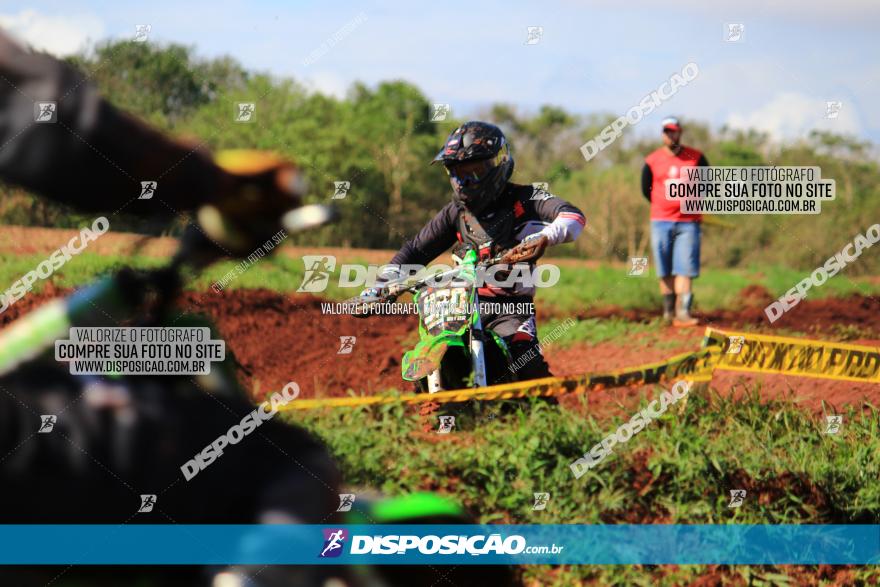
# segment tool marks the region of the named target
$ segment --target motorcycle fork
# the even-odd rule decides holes
[[[442,383],[440,373],[440,369],[438,368],[432,372],[427,376],[428,390],[429,393],[435,393],[442,390]]]
[[[470,347],[472,362],[473,384],[473,388],[485,387],[487,383],[484,342],[481,316],[479,312],[479,296],[476,292],[473,297],[476,314],[476,318],[469,330],[470,336]]]

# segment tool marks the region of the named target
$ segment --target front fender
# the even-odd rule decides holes
[[[418,381],[438,369],[444,355],[449,347],[466,347],[465,342],[461,334],[450,332],[443,332],[436,336],[422,340],[411,350],[405,353],[403,357],[401,367],[403,379],[409,381]]]

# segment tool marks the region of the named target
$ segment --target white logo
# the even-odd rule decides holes
[[[16,281],[4,292],[0,293],[0,313],[4,312],[13,304],[33,289],[33,285],[37,279],[47,279],[75,255],[79,254],[85,249],[89,242],[94,242],[99,237],[108,231],[110,226],[108,219],[102,216],[94,220],[91,227],[84,227],[78,234],[73,236],[67,243],[55,251],[35,268],[26,273],[22,278]]]
[[[730,490],[731,501],[728,505],[729,508],[739,508],[743,503],[746,496],[746,490],[736,489],[734,490]]]
[[[526,45],[533,45],[538,44],[541,40],[543,36],[543,26],[527,26],[527,38],[525,42]]]
[[[729,344],[727,354],[739,354],[741,351],[745,341],[744,336],[729,336],[728,338]]]
[[[536,511],[545,510],[550,498],[550,493],[537,493],[537,492],[532,495],[534,495],[534,504],[531,510]]]
[[[535,266],[517,264],[510,266],[499,264],[488,267],[478,266],[475,272],[475,287],[482,287],[488,285],[503,288],[510,288],[516,285],[538,288],[546,288],[554,286],[560,280],[561,272],[559,266],[549,263]],[[393,274],[397,277],[404,278],[418,275],[426,269],[423,265],[409,264],[370,265],[352,264],[343,264],[338,267],[337,285],[342,288],[365,287],[373,287],[377,278]],[[303,280],[297,291],[311,293],[324,292],[329,285],[331,276],[337,270],[336,257],[329,255],[305,255],[302,257],[305,268]],[[431,287],[440,288],[448,286],[456,276],[453,266],[438,263],[431,266],[432,272],[419,278]],[[517,237],[526,240],[530,237],[535,238],[535,234],[529,232],[531,228],[543,228],[544,224],[537,222],[528,222],[517,233]]]
[[[842,101],[826,101],[825,119],[837,119],[839,115],[842,105]]]
[[[36,102],[34,105],[34,121],[38,123],[55,123],[57,120],[57,102]]]
[[[631,267],[628,273],[629,276],[640,276],[644,274],[648,266],[648,257],[632,257],[631,260]]]
[[[350,354],[352,353],[357,340],[355,336],[340,336],[340,347],[336,354]]]
[[[314,293],[324,291],[328,284],[330,276],[336,266],[336,260],[335,256],[314,256],[304,255],[303,260],[305,267],[305,272],[302,284],[297,290],[299,292],[309,292]]]
[[[728,42],[739,42],[743,40],[744,36],[744,24],[740,23],[725,23],[725,40]]]
[[[325,546],[319,556],[320,558],[329,557],[336,557],[342,553],[333,554],[329,554],[341,549],[343,548],[342,544],[347,536],[346,531],[347,530],[339,529],[326,535]]]
[[[354,503],[356,498],[356,494],[339,494],[339,498],[340,502],[338,507],[337,512],[346,512],[350,511]]]
[[[154,494],[140,494],[141,504],[138,510],[139,513],[148,513],[152,511],[155,504],[156,504],[157,496]]]
[[[275,392],[252,411],[246,415],[236,424],[229,428],[226,433],[220,436],[180,467],[185,479],[189,481],[223,455],[226,448],[238,444],[266,421],[272,418],[279,412],[281,408],[297,398],[300,392],[300,388],[296,382],[291,381],[284,386],[280,392]]]
[[[255,116],[255,103],[238,103],[236,113],[235,122],[244,123],[254,122]]]
[[[431,121],[445,121],[450,112],[450,104],[438,104],[434,103],[432,109]]]
[[[38,433],[51,433],[57,420],[57,417],[54,415],[41,415],[41,424]]]
[[[133,42],[145,42],[147,39],[151,31],[151,24],[138,24],[134,26],[136,30]]]
[[[548,199],[552,196],[549,191],[549,182],[532,182],[533,189],[533,193],[530,199],[538,201],[544,201]]]
[[[680,89],[695,79],[699,74],[699,66],[693,62],[688,62],[682,69],[680,73],[673,73],[670,78],[660,84],[657,89],[644,96],[638,103],[634,105],[604,128],[596,135],[581,146],[580,149],[586,161],[589,161],[606,148],[622,135],[625,128],[639,123],[646,116],[650,114],[664,102],[671,99]]]
[[[141,192],[138,199],[151,199],[155,193],[157,186],[157,181],[141,181]]]
[[[455,425],[455,416],[439,416],[439,426],[437,432],[443,434],[450,433],[454,429]]]
[[[487,535],[445,535],[441,536],[433,535],[424,536],[412,535],[353,535],[350,553],[354,555],[404,555],[410,550],[416,550],[423,555],[443,555],[466,554],[477,556],[493,553],[497,555],[514,555],[523,552],[528,544],[522,535],[511,535],[503,539],[499,533]],[[562,552],[565,547],[553,544],[543,547],[548,552],[555,554]],[[330,534],[324,544],[329,543]]]
[[[843,422],[843,415],[830,415],[826,417],[826,425],[825,434],[836,434],[839,432]]]
[[[334,187],[335,191],[331,199],[343,199],[346,197],[347,193],[350,188],[350,181],[334,181]]]

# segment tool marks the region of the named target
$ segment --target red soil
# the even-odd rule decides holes
[[[400,349],[415,341],[416,323],[414,316],[355,318],[348,315],[323,315],[319,299],[301,294],[286,295],[266,290],[225,290],[219,294],[186,292],[180,302],[182,310],[204,313],[214,320],[229,349],[241,366],[239,379],[258,396],[280,388],[290,380],[299,382],[304,397],[345,395],[349,391],[373,393],[393,388],[408,390],[400,378]],[[850,342],[875,346],[880,344],[880,302],[873,298],[854,296],[844,299],[806,301],[769,328],[759,305],[704,314],[704,323],[718,328],[734,330],[746,327],[771,333],[782,328],[810,333],[811,338],[839,339],[843,327],[854,327],[864,337]],[[660,360],[699,347],[704,328],[687,329],[666,328],[658,342],[656,333],[642,334],[625,344],[618,341],[595,344],[581,343],[563,349],[549,345],[544,351],[555,375],[568,375],[606,371]],[[748,385],[759,384],[762,398],[788,397],[810,411],[821,411],[823,400],[836,407],[868,401],[880,406],[880,385],[833,381],[791,376],[759,375],[717,371],[711,385],[720,392],[740,396]],[[589,412],[600,414],[630,407],[648,388],[624,388],[591,393],[587,399]],[[66,293],[49,285],[41,294],[30,294],[0,315],[0,327],[52,297]],[[616,317],[643,322],[654,317],[650,312],[609,308],[585,313],[578,317]],[[341,336],[357,336],[352,353],[338,354]],[[576,398],[567,398],[563,404],[573,407],[578,403]]]

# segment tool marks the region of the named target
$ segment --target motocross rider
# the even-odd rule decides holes
[[[397,293],[395,268],[409,264],[426,265],[454,245],[475,249],[482,261],[508,249],[501,263],[528,263],[531,270],[549,246],[575,241],[585,225],[585,217],[579,209],[562,199],[531,185],[520,185],[510,181],[514,168],[514,159],[504,134],[496,125],[471,120],[454,130],[431,163],[442,162],[449,177],[452,189],[451,200],[410,240],[391,258],[391,267],[380,275],[375,287],[362,292],[367,296]],[[483,328],[493,331],[506,342],[514,365],[522,365],[516,370],[517,379],[524,380],[552,376],[538,343],[533,301],[535,286],[518,283],[508,287],[493,285],[489,279],[477,292],[483,302],[502,302],[502,307],[522,310],[514,313],[481,313]]]

